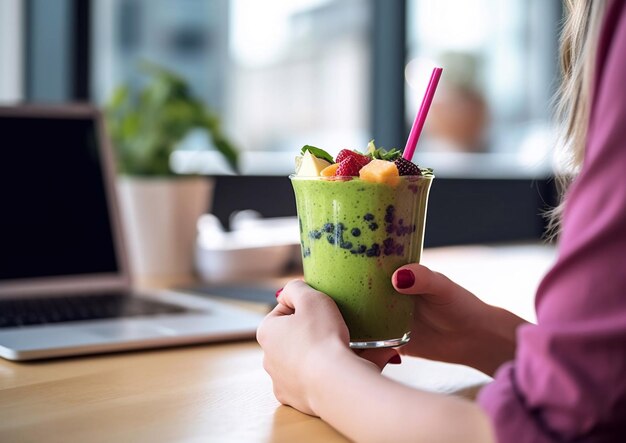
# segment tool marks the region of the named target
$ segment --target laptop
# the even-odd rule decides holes
[[[102,117],[95,107],[84,105],[26,106],[0,107],[0,357],[11,360],[27,360],[249,338],[253,337],[262,315],[208,297],[173,291],[144,294],[133,293],[115,191],[115,175],[110,147],[104,132]]]

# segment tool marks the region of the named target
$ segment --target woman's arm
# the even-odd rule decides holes
[[[341,343],[337,342],[332,350],[327,350],[333,358],[311,358],[316,363],[308,366],[305,379],[312,408],[322,419],[353,440],[360,442],[475,442],[487,443],[494,441],[487,416],[478,406],[471,402],[460,398],[422,391],[408,387],[382,376],[376,366],[356,356]]]

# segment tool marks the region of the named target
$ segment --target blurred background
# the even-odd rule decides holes
[[[437,177],[431,193],[425,246],[471,243],[533,240],[541,238],[546,223],[541,214],[555,199],[552,171],[553,128],[550,122],[550,102],[558,82],[557,56],[562,4],[556,0],[265,0],[0,0],[0,103],[89,101],[103,106],[119,84],[141,87],[140,62],[151,61],[174,71],[187,81],[192,91],[221,118],[223,130],[241,151],[241,173],[233,174],[203,131],[191,131],[171,158],[171,167],[179,174],[198,173],[216,177],[212,211],[227,227],[232,211],[252,208],[266,217],[295,216],[295,203],[287,175],[293,171],[293,160],[304,143],[319,146],[334,154],[342,148],[364,148],[371,138],[384,147],[403,147],[433,65],[441,65],[445,70],[415,159],[420,165],[434,168]]]

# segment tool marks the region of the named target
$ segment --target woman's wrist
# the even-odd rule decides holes
[[[334,392],[333,386],[334,376],[340,374],[353,373],[355,367],[363,364],[371,367],[372,372],[379,372],[375,365],[358,357],[346,344],[338,340],[330,340],[325,343],[321,344],[315,349],[308,353],[307,358],[303,363],[304,367],[302,373],[306,381],[307,391],[306,395],[310,408],[319,416],[322,412],[320,408],[324,401],[322,397],[329,391]]]
[[[528,322],[505,309],[485,304],[486,308],[478,319],[469,335],[472,345],[468,347],[465,364],[473,367],[492,376],[501,364],[514,359],[517,345],[516,335],[517,327]]]

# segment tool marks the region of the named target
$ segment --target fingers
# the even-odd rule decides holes
[[[284,304],[280,303],[279,303],[271,310],[270,315],[276,316],[291,315],[295,312],[294,309]]]
[[[397,291],[404,294],[431,294],[439,296],[451,297],[466,291],[442,274],[432,271],[428,268],[419,264],[408,264],[395,271],[392,277],[392,283]]]
[[[299,310],[304,313],[315,308],[321,304],[325,304],[329,303],[334,305],[334,302],[326,295],[312,288],[302,280],[297,279],[289,282],[279,293],[277,297],[279,303],[277,307],[282,305],[293,312]],[[284,315],[285,310],[278,310],[277,315]]]
[[[380,348],[376,349],[367,349],[354,351],[358,356],[367,360],[377,365],[381,371],[382,371],[387,364],[398,364],[401,362],[401,358],[396,350],[392,348]]]

